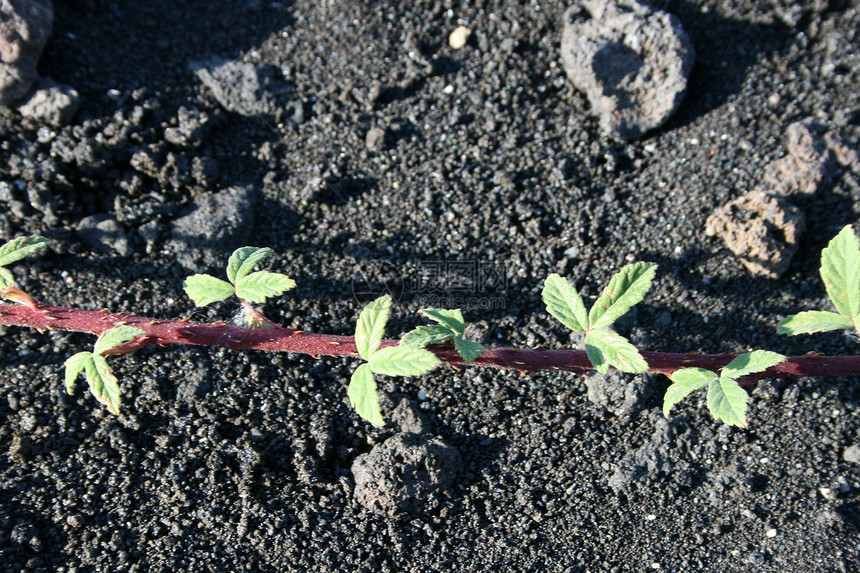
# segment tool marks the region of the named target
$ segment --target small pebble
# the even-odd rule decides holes
[[[777,530],[773,528],[766,531],[766,535],[768,538],[772,538],[776,537],[777,534]]]
[[[472,32],[472,30],[464,26],[459,26],[451,33],[448,40],[451,48],[458,50],[465,46]]]
[[[860,444],[855,444],[845,449],[843,453],[843,460],[852,463],[860,463]]]

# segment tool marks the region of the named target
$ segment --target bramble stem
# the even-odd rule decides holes
[[[34,302],[33,306],[22,304],[0,304],[0,324],[29,327],[41,330],[60,330],[91,333],[97,335],[113,327],[129,325],[143,329],[149,335],[115,350],[111,353],[127,353],[147,345],[187,344],[223,347],[236,350],[245,349],[288,352],[317,356],[359,356],[353,337],[318,334],[285,328],[269,323],[269,328],[240,328],[221,323],[210,324],[194,323],[183,320],[165,320],[52,306]],[[528,372],[559,370],[580,374],[594,370],[584,351],[564,349],[555,350],[541,349],[489,348],[469,364]],[[827,376],[840,377],[860,375],[860,356],[824,356],[809,355],[789,358],[784,362],[763,372],[746,377],[740,385],[748,385],[759,379]],[[642,351],[642,356],[647,361],[650,371],[667,375],[681,368],[698,367],[716,371],[730,362],[736,355],[679,354]],[[450,344],[428,347],[440,360],[452,366],[464,365],[464,361]],[[382,347],[396,345],[399,341],[383,340]]]

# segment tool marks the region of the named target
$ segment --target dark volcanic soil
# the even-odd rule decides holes
[[[848,0],[658,0],[652,3],[678,16],[696,48],[697,60],[684,103],[667,125],[638,142],[622,143],[603,137],[583,95],[567,84],[558,53],[565,4],[552,1],[401,2],[57,0],[53,35],[40,60],[39,72],[79,91],[82,106],[71,124],[57,130],[23,120],[15,111],[0,111],[0,177],[17,195],[0,206],[0,237],[39,233],[54,240],[50,254],[14,269],[23,288],[47,303],[165,317],[224,320],[237,309],[228,303],[198,312],[181,289],[188,273],[221,271],[211,265],[244,244],[272,246],[277,254],[268,267],[296,278],[299,287],[265,307],[271,319],[304,330],[351,335],[358,311],[384,285],[400,296],[387,332],[394,337],[417,324],[422,295],[437,294],[421,281],[445,264],[495,270],[491,286],[467,289],[464,301],[471,336],[485,344],[564,347],[571,337],[542,307],[539,290],[546,275],[560,271],[592,300],[615,269],[635,259],[660,264],[655,288],[620,330],[646,350],[720,352],[764,348],[789,354],[857,352],[857,340],[836,334],[790,339],[774,335],[780,318],[805,308],[828,308],[817,270],[820,250],[860,209],[859,176],[843,169],[817,194],[796,202],[807,215],[807,231],[787,273],[777,281],[752,277],[718,239],[704,236],[705,220],[713,210],[759,185],[765,165],[784,154],[786,125],[812,117],[828,129],[856,129],[860,120],[860,3]],[[435,433],[459,450],[463,463],[454,483],[409,514],[378,516],[355,501],[354,459],[397,432],[364,424],[349,407],[345,390],[355,361],[194,348],[151,349],[111,360],[125,392],[122,416],[106,414],[79,382],[75,396],[64,395],[62,362],[92,344],[91,336],[7,328],[0,347],[0,560],[5,571],[848,571],[860,569],[860,465],[842,457],[860,438],[858,379],[821,379],[759,384],[753,391],[748,429],[715,423],[698,395],[682,403],[667,423],[659,411],[666,379],[645,379],[624,409],[613,380],[556,374],[526,375],[469,368],[441,370],[419,379],[386,378],[380,382],[387,417],[404,395],[417,403]],[[264,90],[273,109],[250,116],[224,109],[192,69],[213,59],[258,64],[271,73]],[[190,240],[179,220],[190,206],[236,186],[253,190],[230,195],[230,216],[207,229],[215,241]],[[461,23],[475,31],[464,49],[452,50],[447,37]],[[118,224],[100,237],[88,216],[105,214]],[[444,296],[423,306],[447,306]]]

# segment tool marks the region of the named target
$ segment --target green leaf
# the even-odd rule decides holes
[[[426,325],[417,327],[403,336],[400,341],[402,345],[413,346],[421,348],[431,344],[437,344],[451,339],[455,337],[455,333],[449,328],[445,326],[437,324],[438,325]]]
[[[236,295],[241,299],[253,302],[262,303],[271,297],[280,295],[296,286],[295,281],[284,274],[265,271],[258,271],[238,279],[236,285]]]
[[[183,284],[184,290],[193,301],[197,307],[202,307],[214,302],[218,302],[227,299],[235,293],[235,289],[232,284],[207,274],[198,274],[187,277]]]
[[[389,317],[392,300],[390,295],[385,295],[369,303],[361,312],[357,322],[355,336],[356,346],[360,356],[366,360],[379,348],[384,332],[385,325]]]
[[[466,363],[469,363],[475,360],[484,350],[484,346],[479,343],[464,339],[459,336],[455,338],[454,345],[457,351]]]
[[[624,267],[612,277],[609,284],[592,307],[589,314],[589,328],[601,328],[609,326],[628,311],[633,306],[642,300],[649,289],[656,272],[657,265],[653,263],[638,262]]]
[[[65,368],[65,382],[67,393],[71,395],[73,391],[74,384],[77,378],[91,360],[93,355],[90,351],[84,351],[76,354],[67,359],[64,364]]]
[[[14,277],[12,273],[7,268],[0,267],[0,290],[13,286],[14,286]]]
[[[860,311],[860,243],[849,224],[843,228],[837,236],[833,238],[822,252],[820,274],[826,288],[827,293],[838,312],[846,317],[856,317]]]
[[[733,379],[723,376],[718,379],[711,381],[708,390],[707,404],[710,411],[714,417],[721,420],[727,424],[746,428],[746,415],[749,397],[746,391]]]
[[[102,355],[107,351],[127,343],[138,337],[147,335],[146,331],[137,327],[127,326],[115,327],[103,332],[98,338],[95,344],[93,353],[97,355]]]
[[[233,252],[228,261],[228,265],[226,269],[228,280],[235,285],[238,281],[251,272],[256,264],[272,254],[271,248],[243,247]]]
[[[564,278],[555,273],[546,278],[542,294],[542,299],[546,306],[547,311],[571,330],[585,332],[588,326],[588,316],[582,298]]]
[[[377,374],[396,376],[417,376],[425,373],[440,365],[441,361],[431,352],[427,350],[410,346],[390,346],[377,350],[371,354],[368,364],[372,371]]]
[[[788,317],[782,321],[777,330],[777,334],[796,335],[810,333],[823,332],[842,329],[850,329],[855,327],[852,318],[835,313],[826,311],[804,311]]]
[[[672,407],[694,391],[703,388],[718,378],[717,374],[709,370],[702,368],[695,367],[691,368],[684,368],[676,371],[669,377],[673,382],[667,390],[664,397],[663,410],[664,416],[669,417],[669,413]]]
[[[361,364],[353,373],[348,388],[348,396],[351,404],[358,414],[361,417],[375,426],[384,426],[385,423],[381,413],[377,388],[372,372],[367,364]]]
[[[786,358],[785,356],[774,352],[759,350],[739,355],[721,370],[721,377],[726,378],[737,379],[755,373],[762,372],[768,368],[783,362]]]
[[[30,237],[21,237],[11,240],[0,247],[0,267],[2,267],[22,259],[33,254],[42,249],[46,248],[50,241],[44,237],[38,236],[32,236]]]
[[[609,367],[613,366],[620,371],[634,373],[644,372],[648,370],[648,365],[639,352],[628,340],[612,330],[600,329],[587,332],[585,339],[585,349],[590,361],[598,372],[605,373],[609,371]]]
[[[104,357],[99,355],[92,355],[92,359],[86,363],[86,375],[91,392],[97,400],[107,406],[108,410],[115,415],[119,413],[121,398],[121,393],[117,379],[112,372]]]
[[[445,309],[428,308],[420,311],[425,315],[440,324],[447,327],[454,332],[462,336],[465,329],[465,322],[462,313],[459,309],[455,309],[451,310]]]

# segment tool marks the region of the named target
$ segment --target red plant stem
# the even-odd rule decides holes
[[[183,320],[165,320],[95,311],[33,304],[0,304],[0,324],[30,327],[41,331],[56,330],[83,332],[97,335],[113,327],[129,325],[143,329],[148,335],[113,351],[116,353],[127,353],[147,345],[187,344],[224,347],[236,350],[247,349],[288,352],[318,356],[358,356],[354,337],[318,334],[280,327],[252,329],[231,326],[223,323],[209,324],[194,323]],[[581,374],[594,370],[584,351],[563,349],[556,350],[540,349],[488,348],[470,364],[529,372],[559,370]],[[764,378],[818,377],[823,376],[841,377],[860,375],[860,356],[828,356],[809,355],[792,357],[766,371],[744,378],[742,386]],[[730,354],[711,355],[641,352],[652,372],[668,374],[685,367],[699,367],[717,371],[737,356]],[[452,366],[464,365],[464,361],[449,344],[428,348],[444,362]],[[398,341],[384,340],[382,346],[397,345]]]

